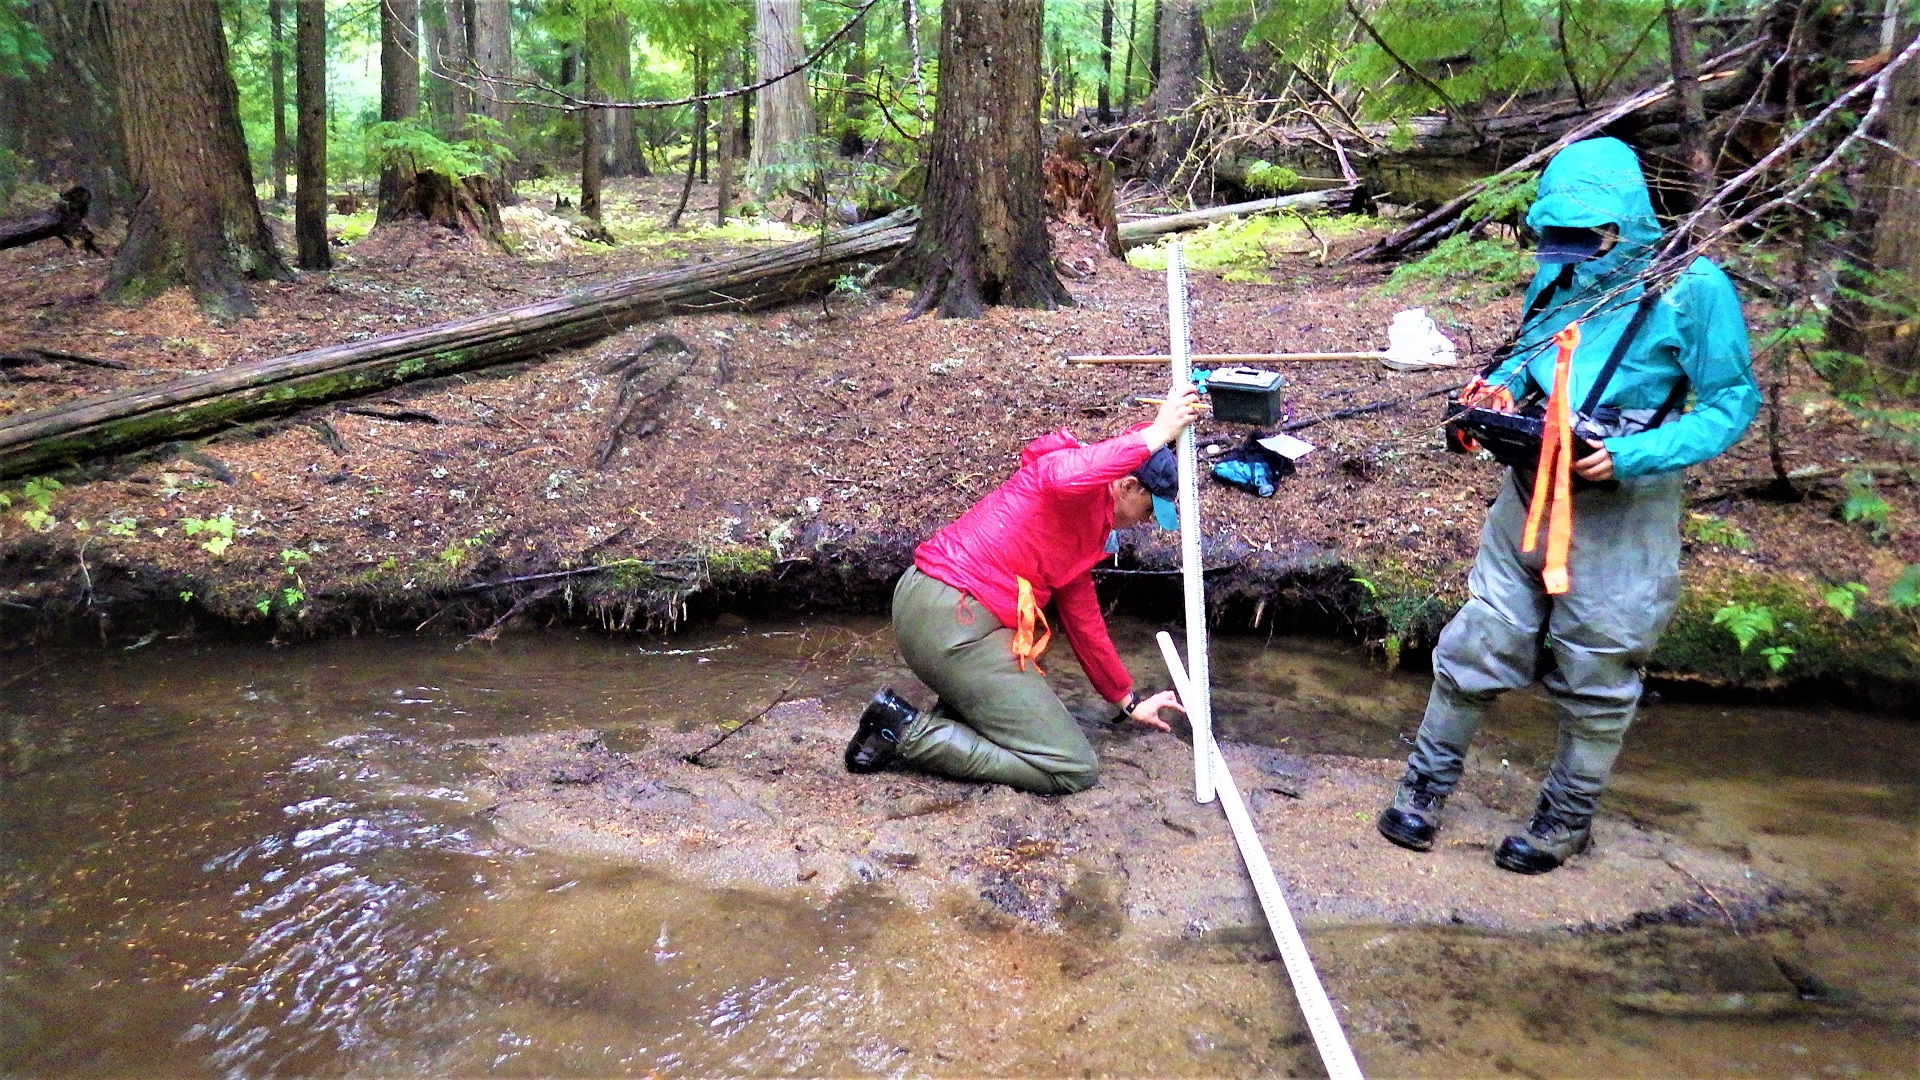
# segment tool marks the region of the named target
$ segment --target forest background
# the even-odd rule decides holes
[[[1753,306],[1757,367],[1770,403],[1752,441],[1766,473],[1736,486],[1733,502],[1846,526],[1851,569],[1800,569],[1787,586],[1748,566],[1703,592],[1692,667],[1754,678],[1834,674],[1862,642],[1907,642],[1872,663],[1910,675],[1920,578],[1908,517],[1920,434],[1915,176],[1920,99],[1911,4],[1895,0],[1302,0],[1054,0],[1006,3],[955,0],[0,0],[0,201],[64,241],[110,241],[99,297],[140,305],[184,284],[218,326],[269,308],[295,267],[323,272],[382,230],[430,222],[492,259],[608,257],[598,270],[558,264],[551,292],[646,262],[812,236],[918,206],[916,238],[889,259],[837,268],[813,288],[852,304],[879,303],[892,284],[914,290],[903,314],[1065,306],[1081,252],[1044,221],[1076,217],[1118,253],[1120,224],[1218,204],[1299,195],[1306,213],[1225,220],[1189,241],[1190,255],[1227,285],[1271,285],[1304,228],[1318,268],[1398,266],[1371,289],[1502,318],[1532,266],[1521,218],[1545,153],[1577,134],[1621,134],[1643,153],[1672,236],[1657,273],[1704,253],[1728,266]],[[1390,655],[1432,633],[1456,593],[1435,557],[1349,554],[1329,589]],[[10,378],[28,380],[6,421],[140,380],[86,367],[91,350],[22,342],[8,344]],[[322,593],[291,545],[248,570],[220,610],[294,625],[314,618]],[[15,570],[59,550],[80,498],[49,470],[8,493]],[[693,579],[606,580],[606,604],[672,613],[715,578],[711,538],[686,537],[702,553]],[[1702,503],[1688,525],[1696,547],[1739,562],[1756,548],[1723,498]],[[574,555],[535,561],[440,559],[497,579],[573,568]],[[193,122],[219,130],[229,109],[233,128],[221,145],[191,145]],[[232,542],[234,521],[209,509],[188,518]],[[774,513],[747,545],[782,557]],[[496,607],[522,614],[533,591],[504,590]],[[94,607],[92,572],[83,590],[50,608]],[[992,52],[1006,65],[980,78],[977,59]],[[1136,247],[1133,262],[1161,266],[1156,248]],[[302,589],[266,588],[275,575],[300,577]],[[61,193],[87,189],[77,214]],[[1738,645],[1728,663],[1703,654]]]

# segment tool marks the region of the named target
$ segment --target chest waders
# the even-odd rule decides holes
[[[1434,685],[1396,805],[1428,814],[1424,838],[1429,845],[1438,810],[1463,773],[1466,754],[1486,710],[1500,693],[1541,681],[1556,706],[1559,723],[1558,751],[1542,788],[1540,807],[1577,832],[1579,848],[1641,697],[1640,672],[1677,604],[1682,473],[1675,471],[1594,484],[1567,493],[1571,522],[1560,561],[1526,540],[1529,492],[1539,490],[1540,478],[1513,467],[1488,514],[1469,582],[1470,598],[1442,632],[1433,655]],[[1600,405],[1603,393],[1660,298],[1651,292],[1642,298],[1571,424],[1576,434],[1595,440],[1656,428],[1676,412],[1689,390],[1683,377],[1660,408],[1625,411]],[[1530,320],[1556,286],[1554,282],[1528,307]],[[1563,580],[1546,580],[1551,568],[1566,574]]]

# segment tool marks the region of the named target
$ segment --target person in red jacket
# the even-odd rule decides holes
[[[931,709],[919,710],[886,687],[868,704],[844,757],[849,772],[870,773],[896,760],[945,776],[1002,783],[1036,793],[1063,794],[1086,790],[1097,778],[1097,758],[1079,726],[1046,682],[1038,661],[1051,638],[1048,603],[1097,692],[1134,721],[1166,732],[1160,709],[1182,709],[1172,690],[1141,699],[1110,640],[1095,593],[1090,569],[1109,554],[1109,534],[1156,519],[1165,528],[1176,528],[1177,463],[1168,445],[1199,415],[1198,394],[1189,386],[1170,395],[1153,422],[1087,447],[1063,429],[1029,443],[1016,474],[920,546],[894,593],[892,619],[901,653],[913,672],[939,695]]]

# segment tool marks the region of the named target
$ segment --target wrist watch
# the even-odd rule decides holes
[[[1127,697],[1117,706],[1119,713],[1117,719],[1129,717],[1142,699],[1138,691],[1130,691]]]

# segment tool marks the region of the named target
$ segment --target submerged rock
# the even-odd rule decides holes
[[[497,821],[508,834],[534,847],[615,856],[706,884],[825,899],[853,890],[880,890],[925,908],[962,893],[983,904],[982,914],[1094,940],[1130,934],[1188,940],[1262,925],[1262,915],[1220,809],[1193,803],[1190,747],[1167,735],[1089,726],[1104,767],[1098,787],[1070,797],[1044,797],[902,771],[853,777],[840,759],[851,718],[830,714],[816,698],[783,703],[695,766],[684,759],[705,736],[657,734],[640,750],[615,752],[593,731],[575,730],[477,740]],[[1604,929],[1658,922],[1745,920],[1780,899],[1786,887],[1725,852],[1699,849],[1624,819],[1602,814],[1591,852],[1550,875],[1523,878],[1494,868],[1490,852],[1521,823],[1533,785],[1511,772],[1472,779],[1454,795],[1437,849],[1421,855],[1389,845],[1374,832],[1373,819],[1401,770],[1399,762],[1333,755],[1294,755],[1264,746],[1223,744],[1296,916],[1306,923],[1466,924],[1499,930]]]

